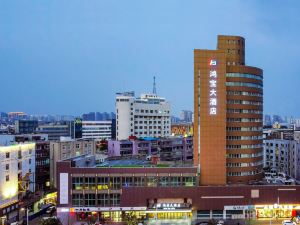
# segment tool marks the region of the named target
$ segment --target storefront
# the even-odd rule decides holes
[[[255,205],[256,215],[257,218],[291,218],[300,215],[300,205],[285,205],[276,204],[272,205]]]

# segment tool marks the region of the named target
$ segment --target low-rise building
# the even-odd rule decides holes
[[[99,139],[105,139],[110,140],[112,137],[112,121],[108,120],[109,121],[82,121],[82,138]]]
[[[116,141],[112,140],[108,141],[108,157],[131,156],[145,156],[143,157],[154,155],[158,155],[161,161],[187,161],[193,159],[193,137],[187,137],[186,138],[180,137],[171,137],[169,138],[155,138],[135,139]]]

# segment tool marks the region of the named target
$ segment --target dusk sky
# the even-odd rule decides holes
[[[245,0],[210,1],[140,0],[131,1],[113,0],[65,1],[61,0],[25,1],[2,0],[0,4],[0,82],[1,86],[0,111],[22,111],[32,114],[64,114],[79,115],[85,112],[96,111],[114,111],[115,92],[134,90],[138,94],[152,91],[153,75],[157,77],[157,91],[159,95],[165,97],[171,102],[173,114],[177,115],[181,109],[193,110],[193,50],[197,48],[212,49],[216,48],[218,34],[243,36],[246,40],[246,64],[264,69],[264,113],[276,114],[300,117],[300,65],[299,61],[300,43],[300,0],[277,1]]]

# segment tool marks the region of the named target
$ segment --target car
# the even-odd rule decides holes
[[[19,222],[14,222],[12,223],[10,224],[12,225],[19,225]]]
[[[284,220],[282,223],[282,225],[295,225],[295,223],[293,221],[289,220]]]
[[[47,214],[51,214],[55,212],[56,211],[56,207],[55,206],[50,206],[47,210],[46,212]]]
[[[217,225],[224,225],[224,221],[223,220],[219,220],[216,224]]]

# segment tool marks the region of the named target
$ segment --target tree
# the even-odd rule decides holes
[[[49,219],[44,219],[40,220],[39,225],[62,225],[61,221],[57,218],[47,218]]]
[[[139,221],[136,215],[133,214],[133,212],[128,212],[130,213],[125,213],[121,216],[124,218],[122,218],[124,222],[126,222],[127,225],[137,225]]]

